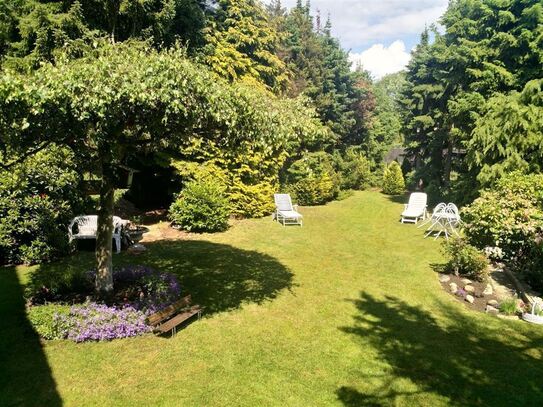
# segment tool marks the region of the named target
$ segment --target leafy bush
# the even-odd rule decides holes
[[[488,275],[489,262],[485,255],[476,248],[470,245],[464,240],[460,238],[455,238],[445,243],[444,249],[449,258],[446,267],[448,271],[457,275],[462,275],[476,280],[483,281],[487,279]]]
[[[277,191],[277,186],[268,181],[264,181],[254,184],[249,184],[245,183],[240,180],[234,180],[231,185],[227,189],[227,193],[232,215],[243,218],[250,217],[260,217],[268,215],[273,212],[274,208],[273,194]]]
[[[464,209],[464,220],[466,224],[465,233],[471,244],[481,248],[488,246],[496,246],[502,248],[506,260],[516,257],[526,246],[531,244],[538,232],[543,229],[543,175],[523,175],[519,173],[514,173],[501,179],[493,190],[487,190],[482,192],[480,197]]]
[[[483,191],[480,197],[464,209],[465,233],[470,243],[477,247],[482,248],[488,246],[500,248],[504,261],[515,271],[523,275],[526,281],[530,283],[535,289],[543,289],[543,247],[541,243],[543,232],[543,175],[524,175],[517,172],[508,175],[498,181],[494,189]]]
[[[405,190],[405,183],[400,165],[394,160],[390,165],[385,168],[383,175],[383,183],[382,188],[384,193],[390,195],[395,195],[402,194]]]
[[[188,231],[199,232],[212,232],[223,231],[228,228],[228,221],[230,213],[228,200],[225,195],[225,189],[217,182],[210,180],[201,180],[188,182],[179,196],[171,205],[169,211],[169,216],[172,223],[179,226]]]
[[[367,188],[370,186],[372,177],[371,166],[371,162],[362,153],[359,148],[353,147],[349,147],[342,155],[339,151],[335,151],[333,156],[336,167],[341,176],[341,189],[349,189],[362,190]]]
[[[301,205],[320,205],[335,199],[338,195],[340,190],[341,178],[334,168],[331,156],[325,152],[309,153],[301,159],[293,163],[287,170],[286,183],[286,189],[292,194],[294,199]]]
[[[36,331],[42,338],[51,340],[56,339],[64,339],[71,324],[67,323],[64,319],[58,317],[68,315],[70,311],[70,307],[66,305],[54,304],[47,304],[49,305],[33,306],[28,309],[27,313],[29,321]]]
[[[52,147],[40,152],[9,171],[0,171],[0,263],[25,263],[32,264],[50,260],[69,251],[67,233],[67,226],[73,215],[81,209],[85,203],[79,188],[80,179],[72,153],[60,148]]]

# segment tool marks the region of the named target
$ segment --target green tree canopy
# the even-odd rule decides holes
[[[267,14],[261,4],[252,0],[219,0],[217,10],[206,35],[208,54],[206,60],[213,70],[221,76],[231,80],[238,80],[260,84],[262,86],[277,93],[286,89],[289,75],[285,65],[276,54],[276,50],[279,43],[279,36],[273,25],[268,20]]]
[[[528,82],[522,92],[513,92],[507,95],[499,94],[490,99],[486,105],[487,112],[478,118],[469,147],[470,155],[469,162],[481,168],[478,179],[482,185],[487,185],[508,173],[515,170],[538,173],[543,172],[543,79]]]
[[[298,124],[287,120],[293,116],[284,114],[287,109],[297,110],[295,105],[285,106],[267,93],[241,86],[234,86],[217,79],[204,68],[190,62],[183,51],[177,48],[160,52],[133,42],[97,48],[92,54],[75,60],[59,60],[56,65],[47,64],[28,76],[6,71],[0,80],[0,157],[4,168],[8,168],[19,160],[54,143],[71,147],[78,156],[93,164],[95,172],[101,175],[99,219],[97,243],[98,276],[97,292],[108,293],[112,291],[111,250],[113,195],[118,166],[132,155],[154,149],[177,148],[198,138],[215,140],[224,149],[234,149],[249,139],[254,146],[287,145],[303,135],[317,136],[323,129],[318,121],[309,116]]]

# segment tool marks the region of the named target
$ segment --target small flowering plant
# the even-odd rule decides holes
[[[467,292],[466,291],[462,289],[458,289],[455,293],[455,295],[459,296],[460,297],[465,298],[467,294]]]
[[[493,260],[502,260],[504,256],[503,250],[500,247],[496,246],[495,247],[491,246],[488,246],[484,248],[484,252],[487,257]]]
[[[118,308],[92,302],[88,302],[84,304],[72,306],[68,314],[59,313],[54,315],[54,325],[63,327],[62,337],[76,342],[109,340],[137,336],[151,331],[151,327],[147,326],[145,314],[129,306]]]

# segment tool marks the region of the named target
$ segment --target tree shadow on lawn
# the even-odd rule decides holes
[[[409,197],[410,193],[406,193],[398,195],[390,195],[383,193],[381,194],[388,200],[394,203],[401,204],[407,204]]]
[[[371,346],[376,349],[380,357],[390,366],[389,379],[370,392],[364,393],[352,387],[343,386],[337,390],[336,395],[345,406],[371,406],[394,405],[401,399],[407,404],[429,403],[428,394],[446,400],[447,404],[456,406],[479,405],[484,406],[543,405],[543,331],[536,326],[531,337],[514,331],[513,323],[500,331],[484,326],[481,318],[473,319],[448,305],[439,305],[448,315],[447,325],[440,323],[429,313],[393,297],[381,301],[363,292],[360,299],[354,301],[359,313],[355,318],[355,326],[339,328],[343,331],[360,337],[363,346]],[[414,383],[419,390],[412,392],[406,388],[406,382]]]
[[[26,316],[23,292],[14,267],[1,267],[0,272],[0,406],[61,406],[62,402],[59,395],[39,337],[32,327]]]
[[[228,245],[196,240],[163,240],[146,244],[148,251],[140,258],[123,258],[124,263],[144,263],[161,271],[167,271],[177,275],[181,283],[183,290],[192,295],[193,302],[205,307],[205,314],[213,313],[237,309],[244,303],[261,303],[275,298],[283,290],[292,288],[293,273],[274,258],[266,254],[241,249]]]

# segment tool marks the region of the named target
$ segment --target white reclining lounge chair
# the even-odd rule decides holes
[[[85,216],[78,216],[73,219],[68,228],[69,239],[70,243],[74,240],[79,239],[96,239],[97,235],[97,222],[98,218],[97,215],[87,215]],[[115,240],[116,252],[120,254],[121,248],[121,232],[123,224],[123,221],[120,217],[114,216],[113,221],[114,230],[113,231],[113,239]],[[77,226],[77,231],[74,232],[74,226]]]
[[[417,223],[419,219],[426,219],[427,203],[427,193],[416,192],[411,194],[409,200],[408,204],[406,204],[403,212],[401,216],[401,222],[403,223],[408,222]]]
[[[274,216],[277,221],[283,224],[284,227],[287,224],[294,224],[302,226],[303,221],[303,217],[298,211],[297,213],[298,206],[292,204],[291,198],[289,194],[274,194],[274,198],[276,209]]]

